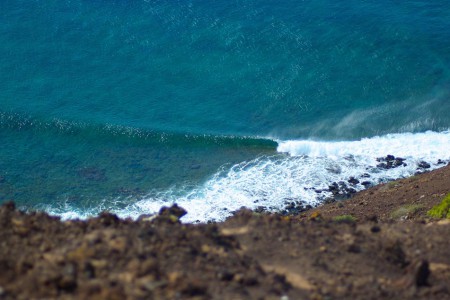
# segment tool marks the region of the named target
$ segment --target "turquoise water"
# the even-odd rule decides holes
[[[221,219],[233,207],[260,205],[277,210],[289,198],[315,203],[312,195],[304,194],[304,188],[359,174],[361,166],[368,167],[377,156],[393,152],[392,144],[403,141],[395,154],[407,156],[411,161],[449,159],[450,95],[450,4],[443,1],[244,1],[108,1],[60,0],[35,1],[3,0],[0,4],[0,201],[12,199],[25,209],[42,209],[68,217],[88,215],[107,208],[124,216],[155,211],[161,206],[177,200],[191,207],[192,220]],[[342,158],[357,154],[365,157],[336,176],[328,174],[329,164],[345,165]],[[413,174],[414,167],[396,173],[373,176],[374,181]],[[344,151],[327,152],[339,141],[360,141]],[[365,153],[358,152],[366,138],[373,142]],[[304,141],[318,141],[314,146],[304,147]]]

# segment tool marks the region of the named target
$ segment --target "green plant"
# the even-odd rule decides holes
[[[450,192],[440,203],[428,211],[427,215],[433,218],[445,218],[450,219]]]
[[[395,188],[401,185],[400,184],[398,181],[392,181],[387,183],[389,189],[390,188]]]
[[[383,192],[387,192],[388,191],[396,188],[401,186],[402,185],[398,182],[400,181],[389,181],[382,185],[381,185],[379,190]]]
[[[390,214],[391,218],[396,219],[406,218],[407,217],[419,211],[423,206],[422,205],[414,204],[410,204],[412,205],[408,205],[402,206],[398,208]]]
[[[352,223],[356,222],[356,218],[354,216],[350,215],[342,215],[338,216],[335,216],[333,219],[333,221],[340,223]]]

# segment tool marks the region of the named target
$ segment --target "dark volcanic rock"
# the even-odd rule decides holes
[[[431,166],[430,164],[424,161],[421,161],[418,165],[419,168],[426,169],[430,168]]]
[[[405,159],[400,157],[396,157],[392,155],[388,155],[385,157],[380,157],[376,159],[376,160],[381,163],[377,164],[377,167],[381,169],[389,169],[398,167],[402,166],[406,166],[406,162],[405,164],[404,161]]]
[[[366,188],[370,187],[371,185],[372,187],[372,183],[369,181],[363,181],[361,184]]]
[[[329,186],[328,191],[332,193],[332,197],[336,200],[342,200],[347,199],[353,196],[357,191],[353,188],[347,185],[348,184],[343,181],[339,181],[341,182],[334,182]],[[356,182],[360,183],[358,182],[360,181],[354,178],[352,176],[349,181],[351,183],[354,185],[357,184]]]
[[[339,185],[335,182],[334,182],[328,187],[329,191],[333,193],[333,191],[338,191],[339,189]]]
[[[414,265],[414,281],[417,287],[427,286],[428,284],[428,279],[430,274],[429,265],[428,261],[424,260],[422,260]]]
[[[385,161],[390,161],[395,160],[395,157],[392,155],[387,155],[385,159],[387,160]]]
[[[377,164],[376,166],[381,169],[389,169],[388,165],[385,163],[379,163],[381,164]]]
[[[283,211],[280,213],[283,215],[296,215],[300,214],[300,213],[308,210],[311,209],[311,206],[309,205],[304,206],[306,205],[304,203],[297,201],[298,202],[291,201],[293,202],[287,202],[285,207]]]
[[[358,184],[360,181],[357,179],[353,177],[350,177],[348,181],[350,183],[354,185]]]
[[[174,216],[178,218],[180,218],[188,213],[187,212],[187,211],[176,204],[175,204],[170,207],[162,207],[159,212],[159,215],[162,216]]]
[[[254,208],[254,212],[259,213],[267,213],[267,211],[266,207],[262,206],[258,206],[255,210]]]

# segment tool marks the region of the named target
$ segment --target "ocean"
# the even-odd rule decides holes
[[[185,0],[1,0],[0,8],[0,203],[12,200],[23,210],[43,210],[66,219],[90,217],[106,209],[126,218],[157,212],[161,207],[177,203],[188,211],[184,222],[222,221],[241,207],[280,212],[290,203],[316,206],[332,194],[327,189],[332,182],[346,181],[351,177],[374,184],[415,175],[422,160],[430,164],[429,171],[450,161],[450,1],[327,0],[303,1]],[[389,154],[406,159],[403,165],[389,169],[379,168],[377,159]],[[353,188],[360,191],[364,186],[358,182]]]

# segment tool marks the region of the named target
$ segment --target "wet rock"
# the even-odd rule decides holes
[[[349,188],[345,191],[349,194],[355,194],[357,191],[353,188]]]
[[[263,206],[258,206],[254,211],[254,212],[259,213],[263,213],[267,212],[266,208]]]
[[[381,163],[377,164],[377,168],[384,169],[389,169],[398,167],[402,166],[406,166],[406,164],[404,162],[405,159],[400,157],[396,157],[392,155],[388,155],[385,157],[380,157],[376,159],[376,160]]]
[[[392,155],[387,155],[385,159],[389,161],[393,160],[396,158]]]
[[[350,183],[354,185],[358,184],[360,181],[354,177],[350,177],[348,181]]]
[[[443,164],[441,165],[445,164],[445,161],[444,161],[440,159],[438,159],[437,164],[439,165]]]
[[[389,169],[388,165],[385,163],[381,163],[376,165],[378,167],[376,168],[385,169]]]
[[[418,167],[423,169],[427,169],[431,167],[432,166],[428,163],[424,161],[420,161],[422,162],[419,162]]]
[[[338,183],[341,188],[346,188],[347,186],[347,184],[343,181],[339,181]]]
[[[360,183],[366,188],[367,188],[373,185],[372,184],[370,181],[369,181],[364,181]]]
[[[304,207],[304,203],[300,202],[287,202],[286,205],[285,209],[280,213],[285,216],[292,215],[296,215],[309,209],[305,205]]]
[[[394,163],[394,167],[398,167],[406,164],[403,163],[403,160],[396,158],[398,159],[395,159]]]
[[[333,182],[328,188],[330,192],[337,191],[339,190],[339,185],[335,182]]]

